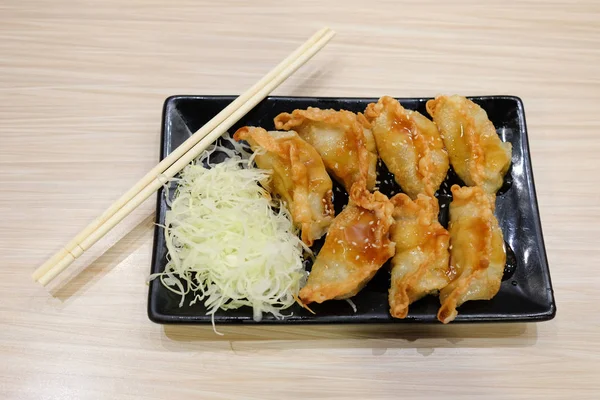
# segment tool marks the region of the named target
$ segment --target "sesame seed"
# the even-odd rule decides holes
[[[359,259],[359,255],[358,254],[355,258],[357,261]]]
[[[371,221],[367,224],[372,225],[373,225],[374,221]]]
[[[356,246],[357,244],[357,243],[353,241],[352,243],[351,241],[352,245]]]

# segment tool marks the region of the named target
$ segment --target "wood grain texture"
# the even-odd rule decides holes
[[[594,0],[560,1],[365,2],[361,1],[230,1],[224,2],[135,0],[94,2],[79,0],[5,0],[0,3],[0,262],[3,277],[0,281],[0,399],[146,399],[213,398],[217,399],[370,398],[513,398],[532,399],[597,398],[600,388],[600,274],[598,270],[600,226],[600,77],[600,3]],[[539,324],[420,326],[223,327],[224,337],[215,336],[210,327],[158,326],[149,321],[146,314],[147,278],[150,262],[154,200],[147,202],[81,259],[62,282],[46,290],[29,278],[33,270],[151,168],[158,160],[161,105],[172,94],[238,94],[247,88],[315,31],[326,24],[339,33],[330,45],[275,92],[281,95],[372,96],[429,96],[441,93],[518,95],[524,100],[545,239],[558,308],[555,320]]]

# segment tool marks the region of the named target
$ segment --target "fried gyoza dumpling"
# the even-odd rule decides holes
[[[358,182],[351,188],[350,201],[346,208],[336,217],[327,234],[324,245],[318,254],[308,278],[306,286],[300,290],[299,296],[303,303],[320,302],[333,299],[347,299],[358,293],[394,253],[394,243],[389,240],[389,231],[393,221],[392,215],[393,206],[387,197],[379,192],[371,193],[364,188],[364,182]]]
[[[494,215],[494,205],[495,195],[489,195],[480,187],[460,187],[454,184],[451,189],[454,198],[450,206],[450,220],[449,224],[450,242],[451,271],[453,278],[449,285],[440,291],[440,297],[441,307],[438,312],[438,319],[445,324],[455,319],[457,313],[456,308],[465,302],[471,300],[488,300],[495,296],[499,290],[505,266],[506,256],[502,232]]]
[[[448,250],[449,240],[449,232],[438,223],[438,205],[436,197],[430,197],[420,194],[414,202],[405,194],[401,193],[390,199],[394,205],[394,211],[393,215],[395,222],[391,229],[391,240],[396,243],[396,251],[392,261],[391,284],[389,294],[390,313],[395,318],[406,318],[410,304],[429,294],[433,294],[448,284],[450,280],[449,254]]]
[[[291,212],[293,221],[301,230],[302,239],[308,246],[312,245],[313,241],[323,236],[334,219],[334,210],[332,202],[332,182],[318,153],[310,144],[300,138],[295,131],[279,132],[275,131],[267,132],[264,128],[250,127],[242,127],[234,135],[235,140],[246,140],[254,151],[264,149],[256,154],[256,163],[259,168],[273,171],[269,189],[280,196],[286,203]]]
[[[385,95],[376,103],[369,104],[365,111],[365,116],[371,124],[371,128],[376,142],[378,153],[404,192],[408,194],[412,199],[416,199],[418,194],[432,196],[446,177],[449,166],[448,155],[435,124],[418,112],[404,109],[396,99]]]
[[[487,193],[495,194],[502,185],[504,176],[509,168],[511,161],[512,147],[510,143],[503,143],[496,132],[495,127],[489,119],[486,112],[478,105],[462,96],[455,95],[451,96],[440,96],[427,102],[427,111],[431,115],[439,130],[449,155],[451,164],[459,177],[469,186],[481,186]]]
[[[295,110],[291,113],[281,113],[274,120],[276,128],[280,130],[296,130],[301,137],[315,147],[321,156],[326,167],[333,177],[345,187],[348,193],[354,183],[360,181],[365,181],[367,189],[372,190],[375,185],[376,175],[377,152],[375,142],[368,122],[361,113],[355,114],[347,110],[336,111],[331,109],[325,110],[310,107],[305,110]]]

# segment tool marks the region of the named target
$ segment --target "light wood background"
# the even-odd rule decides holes
[[[447,398],[597,399],[600,394],[600,277],[598,244],[600,233],[600,3],[596,1],[475,1],[451,2],[399,1],[282,1],[108,0],[100,2],[80,0],[2,0],[0,10],[0,399],[179,399],[408,398],[412,399]],[[555,320],[537,324],[426,326],[221,327],[226,336],[217,338],[209,327],[159,326],[148,321],[146,277],[150,267],[154,197],[74,266],[62,282],[47,289],[33,283],[30,273],[158,161],[161,105],[172,94],[240,94],[321,26],[331,25],[339,34],[327,48],[274,93],[282,95],[371,96],[430,96],[441,93],[518,95],[524,100],[543,227],[558,308]]]

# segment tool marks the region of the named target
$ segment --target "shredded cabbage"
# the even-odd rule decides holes
[[[178,184],[175,195],[165,216],[165,238],[168,251],[167,262],[164,272],[151,275],[150,280],[159,277],[166,288],[181,296],[179,307],[183,306],[186,295],[193,294],[190,305],[203,301],[214,327],[214,316],[217,310],[235,309],[245,305],[253,308],[254,320],[259,321],[264,313],[270,313],[277,318],[283,318],[281,311],[294,304],[296,296],[306,277],[302,261],[302,250],[308,250],[299,239],[290,214],[283,204],[272,198],[260,183],[266,183],[271,172],[252,167],[252,159],[239,157],[250,155],[232,141],[237,152],[222,146],[214,146],[182,171],[176,180]],[[211,164],[210,157],[215,151],[224,152],[228,158],[221,163]]]

